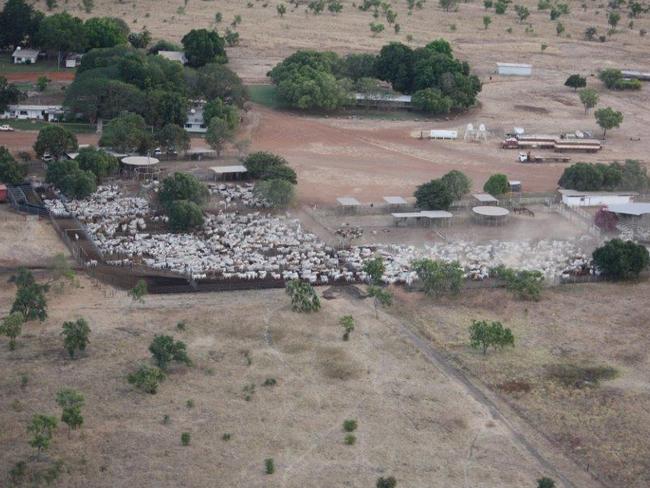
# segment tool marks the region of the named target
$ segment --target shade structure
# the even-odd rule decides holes
[[[148,156],[128,156],[123,158],[122,158],[121,162],[125,165],[132,167],[140,167],[153,166],[159,163],[159,160],[156,158]]]
[[[346,207],[353,207],[360,206],[360,203],[356,198],[352,197],[339,197],[338,196],[337,201],[341,206]]]
[[[229,166],[210,167],[210,171],[212,171],[216,179],[238,178],[247,173],[246,167],[242,165],[231,165]]]
[[[383,199],[385,202],[391,205],[406,205],[408,202],[403,197],[399,196],[384,196]]]
[[[510,212],[504,208],[496,206],[484,206],[472,207],[472,212],[475,222],[488,225],[503,225],[508,219]]]
[[[486,193],[478,193],[472,195],[474,199],[481,203],[496,203],[499,201],[495,197],[490,194]]]
[[[408,212],[398,213],[393,213],[391,214],[394,219],[395,226],[399,226],[401,224],[407,224],[410,222],[420,223],[425,222],[429,225],[433,225],[435,223],[441,223],[448,224],[453,216],[450,212],[438,210],[433,211]]]

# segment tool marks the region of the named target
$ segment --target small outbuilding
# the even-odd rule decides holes
[[[532,76],[532,65],[530,64],[506,63],[498,62],[496,63],[497,69],[497,74],[507,76]]]
[[[39,50],[18,47],[15,50],[12,55],[12,60],[14,64],[33,64],[37,62],[39,53]]]
[[[521,181],[517,180],[509,180],[508,183],[509,183],[509,187],[511,192],[521,192],[522,190],[522,185]]]
[[[210,167],[210,170],[213,172],[215,180],[235,180],[242,179],[247,172],[246,166],[241,165],[229,165],[231,166]]]
[[[121,159],[124,171],[128,174],[136,176],[138,178],[150,178],[159,174],[161,170],[158,166],[159,159],[148,156],[128,156]]]
[[[383,199],[389,207],[402,207],[408,205],[408,204],[407,200],[400,196],[384,196]]]
[[[83,55],[84,54],[72,53],[71,53],[66,56],[65,63],[65,67],[68,68],[76,68],[80,66]]]
[[[588,207],[605,206],[625,204],[629,204],[638,193],[632,192],[590,192],[567,189],[558,190],[561,195],[562,201],[565,205],[572,207]]]
[[[484,205],[497,205],[499,200],[495,198],[495,197],[488,193],[479,193],[475,194],[472,194],[472,196],[479,204]]]
[[[433,211],[408,212],[400,213],[393,213],[391,214],[394,220],[395,226],[406,225],[413,223],[417,225],[425,224],[429,226],[438,225],[449,225],[453,216],[450,212],[438,210]]]
[[[352,197],[339,197],[336,199],[339,205],[342,209],[344,213],[354,213],[361,204],[356,198]]]

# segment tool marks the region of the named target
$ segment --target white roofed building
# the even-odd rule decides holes
[[[162,51],[158,51],[158,55],[159,55],[171,61],[175,61],[179,62],[184,65],[187,64],[187,59],[184,52],[180,51],[166,51],[160,50]]]
[[[51,121],[59,121],[63,119],[64,111],[62,105],[35,105],[20,104],[16,105],[9,105],[5,111],[0,114],[0,119],[38,120]]]
[[[21,48],[20,46],[15,49],[12,55],[12,60],[14,64],[33,64],[37,62],[38,56],[40,51],[35,49]]]

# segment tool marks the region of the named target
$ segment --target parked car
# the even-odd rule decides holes
[[[13,131],[15,130],[14,128],[10,126],[5,124],[6,125],[0,125],[0,131],[7,132]]]

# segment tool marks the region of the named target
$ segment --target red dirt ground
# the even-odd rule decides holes
[[[70,81],[74,80],[75,72],[73,71],[55,71],[53,72],[26,72],[6,73],[2,75],[10,82],[35,82],[40,76],[45,76],[53,81]]]

